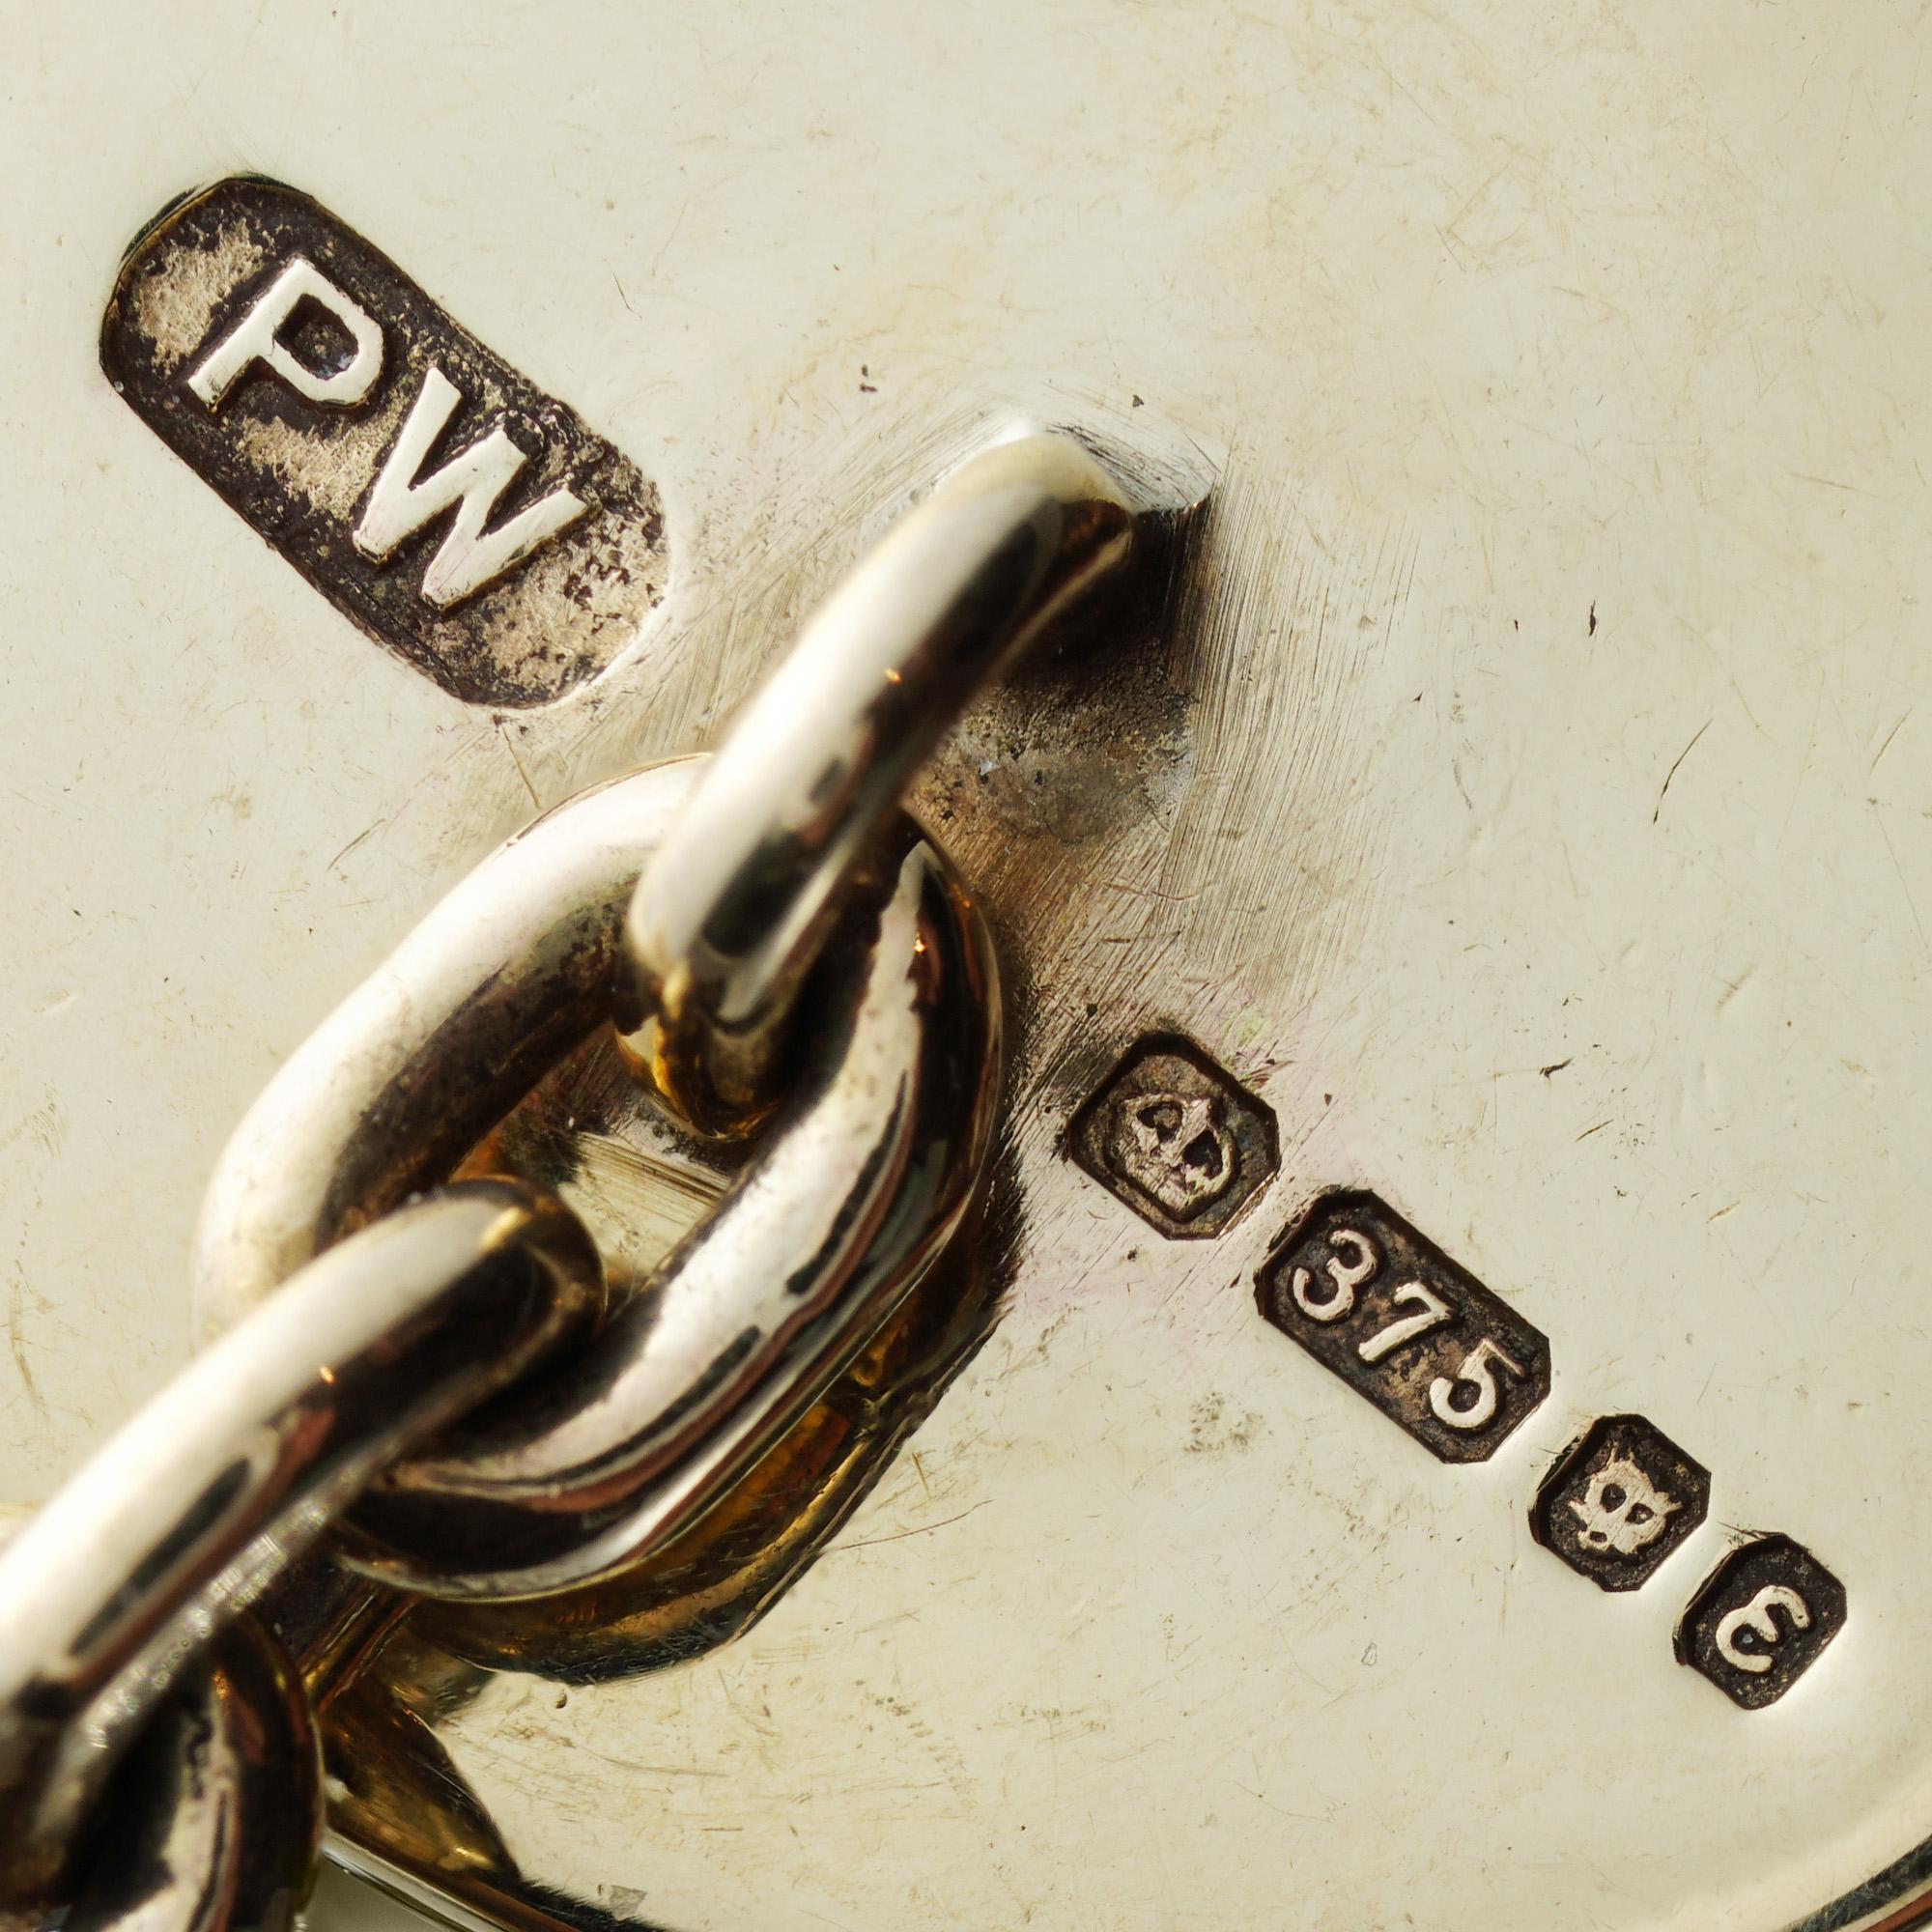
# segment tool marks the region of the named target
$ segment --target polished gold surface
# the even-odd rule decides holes
[[[390,1553],[356,1558],[375,1574],[441,1595],[484,1598],[539,1595],[617,1572],[704,1516],[865,1343],[936,1260],[970,1208],[992,1133],[1000,1066],[1000,988],[982,925],[930,846],[908,830],[883,888],[855,895],[831,936],[790,1090],[733,1185],[580,1357],[470,1441],[401,1468],[368,1497],[355,1521]]]
[[[253,1617],[242,1616],[189,1666],[120,1766],[79,1845],[81,1882],[56,1920],[61,1932],[299,1932],[312,1885],[323,1820],[322,1759],[314,1719],[294,1663]],[[17,1915],[0,1904],[0,1925],[43,1932],[49,1920],[39,1912]]]
[[[477,1852],[468,1910],[703,1932],[934,1928],[1757,1932],[1894,1924],[1932,1879],[1932,1539],[1922,1392],[1932,1377],[1919,1162],[1932,1139],[1925,545],[1931,141],[1911,10],[1666,0],[1270,0],[1238,9],[1001,0],[942,17],[881,0],[528,8],[439,0],[387,9],[184,0],[167,9],[41,9],[10,38],[5,358],[10,853],[0,1435],[12,1497],[30,1503],[185,1359],[192,1207],[231,1126],[303,1037],[488,850],[595,778],[715,746],[816,604],[924,490],[1016,417],[1071,430],[1141,497],[1200,500],[1164,619],[1021,668],[943,743],[914,803],[997,929],[1010,1004],[1009,1094],[980,1252],[1002,1291],[987,1335],[820,1551],[758,1614],[665,1667],[562,1680],[483,1648],[416,1706]],[[94,344],[122,247],[168,194],[248,167],[311,191],[543,392],[567,398],[660,492],[670,569],[657,611],[565,698],[513,713],[469,705],[373,643],[255,536],[101,380]],[[1279,1237],[1332,1193],[1372,1194],[1549,1342],[1549,1393],[1488,1461],[1449,1469],[1263,1315],[1255,1284]],[[1601,1419],[1639,1415],[1711,1475],[1707,1516],[1640,1589],[1606,1594],[1534,1536],[1543,1483]],[[1752,1532],[1793,1537],[1846,1587],[1847,1623],[1774,1707],[1747,1712],[1674,1653],[1686,1607]],[[516,1133],[579,1190],[637,1204],[640,1266],[730,1164],[641,1130],[574,1136],[566,1082],[601,1096],[614,1071],[586,1050]],[[1218,1235],[1170,1236],[1135,1204],[1192,1208],[1186,1151],[1236,1088],[1274,1117],[1280,1168]],[[1067,1158],[1067,1131],[1141,1047],[1179,1036],[1202,1056],[1171,1141]],[[401,1925],[364,1888],[330,1885],[322,1932]]]
[[[145,1737],[171,1687],[197,1668],[202,1649],[289,1569],[389,1462],[521,1377],[534,1373],[590,1336],[604,1308],[602,1268],[583,1230],[560,1205],[505,1179],[464,1181],[414,1202],[327,1252],[218,1341],[131,1420],[0,1550],[0,1900],[9,1908],[47,1912],[95,1865],[102,1787]],[[183,1824],[216,1862],[232,1855],[218,1821]],[[207,1727],[191,1697],[173,1722],[188,1738]],[[220,1682],[202,1673],[198,1698],[222,1700]],[[200,1774],[170,1772],[171,1788],[185,1792]],[[170,1765],[190,1746],[156,1747]],[[181,1885],[197,1869],[184,1844]],[[168,1839],[165,1815],[146,1828]]]
[[[991,1328],[1000,1287],[962,1251],[936,1265],[861,1357],[715,1510],[644,1561],[596,1585],[510,1604],[399,1603],[374,1652],[323,1706],[324,1749],[333,1776],[328,1822],[341,1858],[387,1886],[447,1911],[450,1904],[522,1932],[551,1932],[578,1910],[522,1868],[486,1804],[438,1739],[438,1731],[502,1670],[533,1676],[560,1714],[578,1688],[676,1668],[727,1643],[757,1622],[823,1551]]]
[[[952,479],[834,604],[711,768],[685,760],[595,787],[537,821],[449,896],[285,1066],[233,1138],[209,1194],[198,1270],[226,1332],[14,1541],[0,1569],[16,1604],[50,1577],[68,1614],[42,1642],[0,1625],[0,1760],[14,1807],[3,1878],[9,1901],[39,1903],[76,1868],[105,1776],[134,1777],[156,1705],[228,1621],[279,1580],[278,1620],[316,1699],[352,1710],[374,1659],[393,1652],[406,1612],[392,1593],[355,1589],[328,1563],[452,1599],[550,1599],[554,1625],[585,1621],[557,1592],[622,1577],[626,1603],[591,1607],[605,1675],[667,1608],[692,1628],[690,1550],[668,1551],[674,1596],[637,1569],[715,1511],[857,1358],[904,1369],[908,1328],[880,1337],[978,1199],[1002,1080],[1002,992],[984,920],[928,838],[896,810],[896,795],[976,683],[1126,554],[1127,514],[1102,470],[1070,443],[1041,438],[1004,446]],[[724,1053],[742,1075],[785,1081],[750,1158],[698,1225],[605,1317],[607,1276],[591,1236],[560,1202],[493,1174],[526,1139],[503,1111],[511,1094],[559,1071],[575,1086],[607,1029],[618,904],[655,905],[667,878],[683,900],[730,906],[724,925],[774,974]],[[724,1635],[750,1622],[837,1526],[897,1436],[922,1412],[914,1385],[895,1377],[874,1415],[829,1442],[822,1416],[706,1537],[713,1626]],[[439,1352],[449,1320],[507,1261],[542,1315],[498,1343],[477,1322],[475,1369],[456,1383]],[[171,1804],[153,1827],[176,1838],[207,1831],[185,1772],[157,1779]],[[285,1578],[290,1562],[353,1504],[331,1552]],[[697,933],[648,977],[647,1003],[682,978]],[[392,1771],[363,1827],[401,1832]],[[956,1264],[941,1280],[955,1319],[973,1270]],[[372,1284],[396,1303],[390,1326],[371,1332]],[[450,1428],[475,1403],[521,1382],[519,1397]],[[649,918],[625,925],[625,949],[661,938]],[[211,1841],[180,1862],[213,1870],[221,1849]],[[761,1103],[741,1084],[733,1137]],[[213,1906],[208,1932],[230,1932],[234,1910]],[[691,1032],[693,1065],[710,1067],[713,1048]],[[790,889],[774,855],[795,842]]]
[[[679,1118],[700,1132],[729,1138],[756,1123],[781,1090],[793,1007],[847,882],[873,855],[877,831],[967,704],[1058,623],[1075,615],[1089,643],[1106,592],[1119,596],[1134,549],[1134,513],[1119,480],[1074,439],[1016,429],[946,473],[814,610],[783,662],[745,707],[664,844],[643,871],[626,917],[615,1013],[628,1054]]]

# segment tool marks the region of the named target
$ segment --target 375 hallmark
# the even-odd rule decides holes
[[[1549,1341],[1372,1193],[1326,1194],[1273,1249],[1256,1281],[1262,1314],[1441,1460],[1453,1463],[1486,1460],[1550,1391]]]
[[[1486,1462],[1551,1393],[1549,1339],[1380,1199],[1365,1189],[1323,1192],[1273,1244],[1254,1279],[1260,1315],[1446,1464]],[[1067,1153],[1127,1207],[1172,1240],[1222,1234],[1265,1189],[1281,1166],[1275,1121],[1267,1104],[1193,1040],[1164,1032],[1135,1043],[1072,1118]],[[1708,1520],[1712,1474],[1645,1416],[1598,1416],[1548,1469],[1528,1513],[1534,1542],[1607,1594],[1640,1590]],[[1843,1628],[1849,1615],[1845,1586],[1810,1552],[1785,1536],[1760,1536],[1734,1548],[1697,1591],[1676,1628],[1675,1654],[1747,1711],[1776,1702],[1806,1672]]]

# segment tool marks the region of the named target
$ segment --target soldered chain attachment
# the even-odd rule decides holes
[[[934,842],[898,806],[908,783],[973,693],[1065,609],[1125,571],[1134,520],[1114,477],[1068,438],[1030,432],[997,443],[941,481],[830,596],[719,749],[600,783],[536,820],[467,877],[290,1059],[242,1122],[213,1177],[193,1263],[203,1351],[0,1550],[0,1925],[88,1932],[236,1932],[296,1923],[321,1841],[323,1777],[301,1663],[256,1607],[299,1558],[419,1594],[470,1599],[541,1598],[630,1567],[710,1510],[817,1398],[923,1276],[968,1214],[991,1141],[1002,1073],[1000,981],[984,919]],[[503,1171],[495,1132],[551,1068],[612,1027],[630,1066],[683,1133],[750,1142],[738,1178],[710,1214],[639,1283],[613,1288],[592,1235],[555,1196]],[[304,1626],[325,1642],[329,1589]]]

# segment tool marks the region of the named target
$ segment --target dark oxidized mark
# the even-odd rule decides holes
[[[1147,1036],[1133,1047],[1075,1116],[1069,1130],[1068,1151],[1079,1165],[1146,1220],[1171,1238],[1201,1238],[1218,1235],[1234,1221],[1269,1182],[1280,1164],[1273,1112],[1196,1044],[1176,1034]]]
[[[367,634],[460,698],[504,708],[544,704],[596,675],[625,647],[663,594],[667,561],[658,492],[627,458],[469,333],[384,256],[306,196],[270,182],[238,177],[169,206],[139,238],[123,264],[102,323],[100,361],[117,393],[262,536]]]
[[[1599,1418],[1564,1454],[1541,1487],[1529,1516],[1534,1540],[1607,1592],[1638,1589],[1690,1536],[1707,1517],[1711,1485],[1710,1473],[1646,1419],[1633,1414]]]
[[[1675,1635],[1677,1660],[1697,1670],[1740,1706],[1754,1711],[1777,1701],[1811,1667],[1848,1621],[1848,1601],[1844,1585],[1809,1552],[1786,1536],[1764,1537],[1732,1551],[1704,1584],[1688,1608]]]
[[[1371,1192],[1338,1191],[1322,1196],[1277,1243],[1256,1277],[1261,1315],[1445,1463],[1485,1461],[1549,1393],[1551,1361],[1547,1338]]]

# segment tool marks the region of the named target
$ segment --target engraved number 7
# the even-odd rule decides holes
[[[1395,1321],[1359,1346],[1356,1352],[1361,1362],[1373,1364],[1379,1361],[1401,1346],[1454,1319],[1453,1312],[1442,1300],[1419,1282],[1411,1281],[1401,1284],[1393,1292],[1391,1299],[1395,1305],[1415,1304],[1422,1308],[1422,1313]]]

